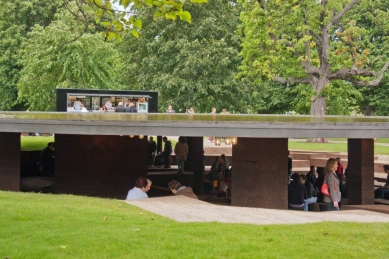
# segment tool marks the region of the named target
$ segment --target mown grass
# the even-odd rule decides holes
[[[46,147],[48,142],[53,142],[54,140],[54,136],[21,136],[21,150],[24,151],[34,151],[41,150]]]
[[[318,151],[337,152],[347,152],[347,143],[313,143],[305,142],[289,141],[288,144],[288,148],[292,150]],[[389,147],[387,146],[383,146],[376,143],[375,142],[374,149],[374,153],[377,155],[389,155]]]
[[[350,258],[387,258],[389,253],[389,223],[344,223],[330,222],[296,225],[271,225],[263,226],[244,224],[204,223],[181,223],[147,212],[118,200],[65,195],[5,192],[0,190],[0,206],[2,210],[0,217],[0,258],[153,258]]]
[[[297,141],[289,140],[289,149],[296,150],[317,151],[340,152],[347,152],[347,142],[343,143],[312,143]],[[48,142],[54,141],[54,136],[49,137],[45,137],[39,136],[40,137],[30,136],[22,136],[21,141],[21,151],[28,151],[41,150],[46,147]],[[389,146],[381,146],[377,143],[387,143],[385,142],[375,142],[375,151],[374,149],[376,155],[389,155]],[[177,141],[170,139],[173,149]],[[380,139],[383,141],[389,140],[389,139]],[[156,137],[153,138],[156,140]],[[331,139],[328,140],[331,141]]]
[[[374,142],[379,143],[389,143],[389,139],[387,138],[379,138]],[[347,139],[345,138],[327,138],[328,141],[345,141],[346,143]]]

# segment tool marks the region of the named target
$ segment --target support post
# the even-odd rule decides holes
[[[21,133],[16,133],[0,132],[0,141],[1,145],[0,154],[0,190],[15,191],[20,191],[20,177],[21,143]]]
[[[232,179],[231,202],[232,206],[240,206],[277,209],[287,209],[287,202],[288,184],[287,180],[288,168],[288,138],[238,138],[237,144],[233,146],[232,154],[234,160],[234,164],[232,168]]]
[[[348,200],[348,204],[353,205],[374,204],[374,143],[373,139],[348,139],[348,165],[347,170]]]
[[[189,149],[187,160],[185,163],[185,171],[193,171],[193,180],[192,187],[194,192],[198,195],[203,195],[203,174],[204,170],[203,159],[203,137],[187,137],[188,150]]]

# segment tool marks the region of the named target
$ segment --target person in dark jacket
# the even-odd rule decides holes
[[[155,141],[154,141],[152,136],[149,137],[148,148],[148,153],[149,161],[149,165],[153,165],[154,163],[155,157],[157,150],[157,145]]]
[[[134,103],[131,102],[128,107],[125,107],[125,112],[130,113],[137,113],[137,110]]]
[[[306,175],[306,180],[312,184],[313,185],[315,185],[317,179],[315,174],[316,170],[315,166],[310,166],[310,170]]]
[[[293,181],[288,185],[288,200],[289,206],[290,206],[294,208],[299,208],[304,207],[305,201],[307,198],[307,191],[304,185],[298,181],[300,177],[298,173],[294,173],[291,177]]]
[[[306,175],[302,174],[300,174],[300,178],[299,179],[300,183],[304,185],[307,191],[307,199],[304,200],[304,210],[307,211],[308,209],[308,204],[316,203],[317,201],[317,193],[314,187],[311,182],[307,181],[307,179]]]
[[[194,193],[191,187],[188,187],[183,185],[179,182],[175,180],[173,180],[168,183],[169,190],[170,189],[174,195],[183,195],[191,198],[198,199],[198,197]]]
[[[54,166],[54,156],[53,152],[54,146],[54,142],[49,142],[45,148],[42,151],[39,162],[42,175],[54,176],[54,171],[55,167]]]
[[[124,106],[123,108],[123,103],[121,102],[119,102],[117,107],[115,108],[115,112],[126,112],[126,110]]]

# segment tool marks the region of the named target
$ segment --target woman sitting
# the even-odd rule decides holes
[[[101,112],[106,112],[108,109],[104,104],[99,110]]]

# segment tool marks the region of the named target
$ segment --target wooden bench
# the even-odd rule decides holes
[[[375,204],[382,204],[389,205],[389,200],[385,199],[375,198],[374,200]]]

